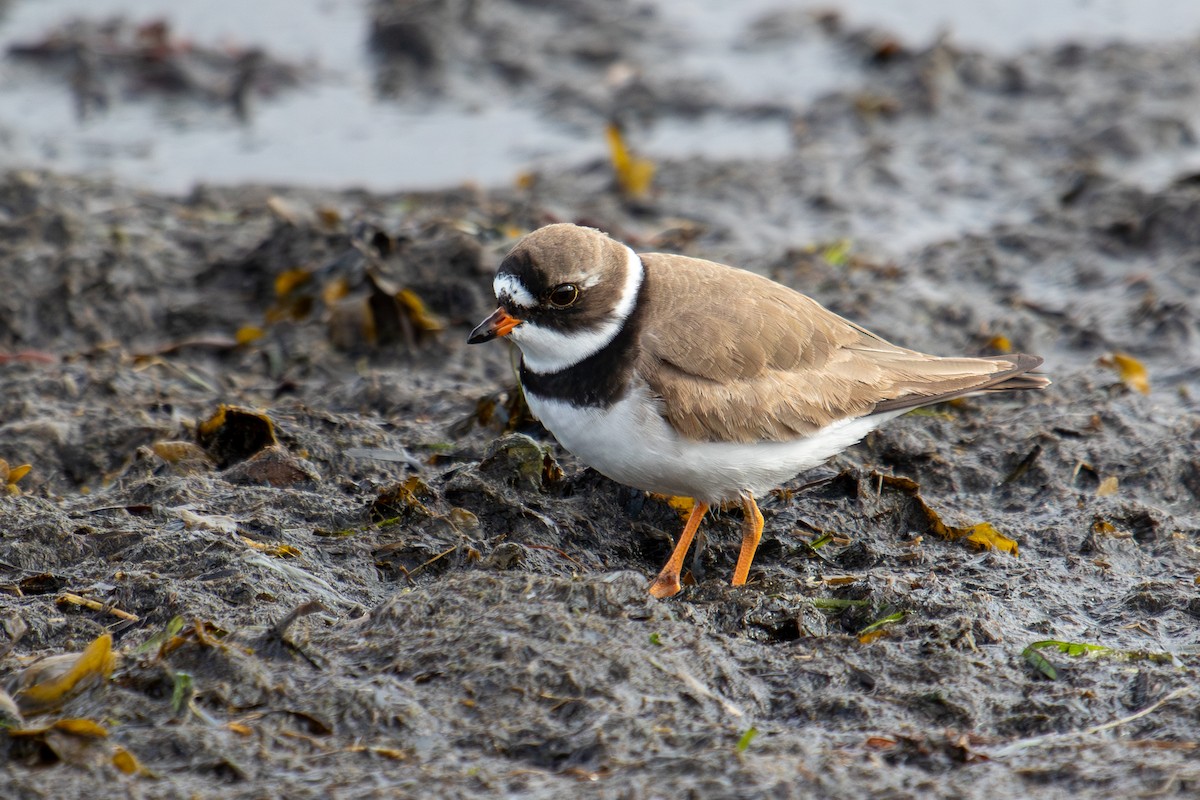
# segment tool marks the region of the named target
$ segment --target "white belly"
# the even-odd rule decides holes
[[[643,385],[608,409],[580,408],[564,402],[526,394],[531,410],[567,450],[591,467],[614,480],[633,487],[663,494],[692,497],[710,504],[734,500],[744,493],[761,495],[806,470],[816,466],[856,442],[879,425],[902,412],[836,422],[806,438],[791,441],[751,443],[699,442],[681,438],[657,411],[657,403]]]

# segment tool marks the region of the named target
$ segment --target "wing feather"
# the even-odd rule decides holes
[[[647,304],[637,369],[662,401],[666,419],[686,438],[705,441],[781,441],[809,435],[836,420],[916,407],[980,391],[1041,387],[1049,381],[1026,373],[1042,362],[1037,357],[1022,355],[987,358],[942,358],[895,346],[820,306],[816,301],[761,276],[715,263],[665,254],[642,254],[646,275],[641,302]]]

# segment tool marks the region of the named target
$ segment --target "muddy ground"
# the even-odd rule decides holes
[[[829,36],[862,85],[803,107],[758,110],[789,116],[795,148],[782,160],[662,160],[649,196],[622,197],[605,162],[525,177],[518,188],[385,196],[277,187],[200,188],[187,197],[162,197],[91,179],[11,171],[0,182],[0,459],[33,467],[0,498],[0,671],[24,718],[9,710],[0,780],[4,797],[640,797],[1193,796],[1200,788],[1200,541],[1200,182],[1180,165],[1195,146],[1200,69],[1193,44],[1064,46],[1001,59],[942,43],[923,50],[826,20],[787,16],[747,32],[765,48],[782,36]],[[658,602],[645,593],[682,523],[674,508],[586,470],[520,411],[507,346],[466,347],[467,330],[490,309],[490,273],[517,235],[556,219],[594,224],[635,245],[730,261],[775,277],[893,340],[934,353],[1041,353],[1055,385],[1043,393],[972,400],[904,417],[763,504],[767,530],[748,587],[728,588],[741,516],[731,509],[707,523],[707,544],[682,595]],[[444,11],[380,25],[381,83],[453,92],[438,55],[459,44],[496,91],[551,92],[554,74],[578,86],[654,39],[653,27],[563,16],[561,24],[604,33],[541,56],[514,37],[497,56],[506,29]],[[109,631],[117,657],[111,676],[40,706],[28,671],[36,659],[81,651]],[[599,127],[621,102],[686,115],[678,86],[648,71],[633,95],[563,91],[565,114]],[[940,536],[928,508],[951,527],[987,522],[1019,544],[1019,556]],[[1112,648],[1083,655],[1027,647],[1047,639]],[[419,39],[429,57],[388,62],[387,47]],[[696,108],[722,104],[697,90]]]

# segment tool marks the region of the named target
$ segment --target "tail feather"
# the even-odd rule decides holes
[[[979,359],[1007,367],[999,371],[979,376],[979,380],[969,385],[960,385],[948,391],[928,393],[916,392],[875,404],[872,414],[907,410],[954,399],[984,393],[1039,389],[1049,386],[1052,382],[1046,375],[1030,372],[1043,363],[1042,357],[1025,354],[1015,354],[1007,356]]]

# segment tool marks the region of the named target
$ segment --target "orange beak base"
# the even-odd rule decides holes
[[[496,338],[505,336],[523,321],[509,315],[503,307],[499,307],[473,330],[467,340],[469,344],[474,344],[486,342]]]

